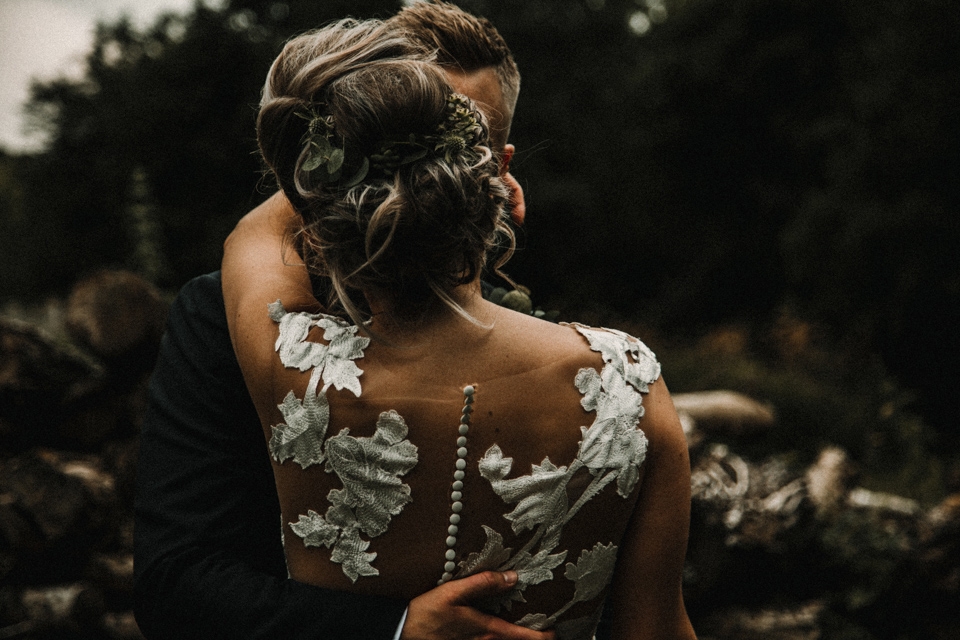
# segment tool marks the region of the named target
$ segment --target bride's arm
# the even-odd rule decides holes
[[[645,415],[640,424],[649,440],[646,468],[639,498],[629,528],[622,544],[612,591],[613,620],[612,637],[620,639],[643,639],[688,640],[695,637],[682,600],[682,573],[687,542],[690,514],[690,466],[686,440],[667,388],[661,379],[652,385],[649,395],[644,399]]]
[[[313,296],[308,276],[297,253],[289,243],[290,231],[298,219],[288,200],[279,192],[243,218],[225,242],[222,266],[222,283],[227,322],[232,343],[255,405],[266,408],[275,402],[268,374],[275,366],[274,339],[277,325],[268,316],[267,305],[280,298],[286,310],[315,312],[323,310]],[[477,638],[489,638],[495,640],[551,640],[554,632],[539,632],[510,624],[499,618],[481,613],[468,604],[472,601],[511,589],[516,579],[515,572],[507,581],[503,574],[485,572],[467,579],[453,581],[423,594],[411,602],[402,631],[404,640],[447,640]]]
[[[280,191],[242,218],[224,243],[224,254],[221,267],[224,302],[230,337],[255,404],[259,407],[271,407],[275,400],[267,377],[261,377],[274,368],[275,358],[273,339],[276,334],[276,325],[268,315],[268,305],[280,299],[286,310],[316,312],[322,310],[313,296],[308,276],[300,258],[290,241],[291,232],[300,220],[286,197]],[[251,386],[250,380],[261,382]]]

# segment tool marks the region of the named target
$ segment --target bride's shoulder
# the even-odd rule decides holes
[[[602,327],[595,327],[576,322],[555,323],[511,312],[512,325],[509,329],[519,342],[532,349],[545,351],[583,360],[585,367],[594,364],[600,359],[604,363],[620,363],[631,366],[648,385],[660,376],[660,366],[655,354],[642,340],[618,329]]]

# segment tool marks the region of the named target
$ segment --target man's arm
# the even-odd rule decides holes
[[[148,638],[271,638],[392,638],[403,613],[406,602],[324,590],[287,579],[280,537],[280,513],[264,438],[229,341],[218,273],[197,278],[186,285],[174,303],[151,386],[149,407],[142,431],[136,511],[136,615],[142,630]]]
[[[395,636],[407,602],[322,589],[288,579],[280,538],[280,511],[265,442],[252,401],[248,395],[228,336],[219,273],[195,278],[184,287],[173,306],[150,388],[150,404],[141,434],[135,538],[136,616],[143,633],[150,639],[261,639],[388,640]],[[509,590],[517,575],[487,572],[440,586],[410,602],[403,640],[453,640],[479,637],[509,640],[548,640],[553,636],[519,627],[469,608],[466,602]]]

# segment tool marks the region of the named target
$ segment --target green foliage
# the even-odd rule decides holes
[[[906,387],[919,389],[917,407],[940,428],[939,445],[960,448],[960,331],[960,262],[954,257],[960,242],[960,189],[953,173],[960,153],[960,85],[953,80],[960,55],[951,35],[960,29],[960,15],[947,0],[898,1],[684,0],[639,3],[634,0],[462,0],[463,7],[490,18],[511,45],[524,77],[512,132],[518,151],[511,167],[525,187],[531,214],[510,272],[569,319],[598,306],[677,333],[736,320],[762,321],[788,301],[862,353],[878,353]],[[142,174],[158,239],[169,263],[159,283],[171,287],[219,264],[221,242],[240,216],[261,201],[270,186],[260,184],[254,130],[258,92],[270,62],[290,35],[346,15],[389,17],[399,8],[396,1],[230,0],[221,10],[198,5],[184,16],[165,16],[142,32],[125,21],[99,26],[85,78],[36,85],[29,109],[50,138],[50,149],[31,158],[4,159],[4,185],[14,180],[17,204],[0,199],[0,228],[18,235],[0,296],[63,289],[70,275],[105,265],[135,265],[139,239],[130,215],[134,177]]]
[[[372,1],[363,3],[241,2],[216,11],[198,3],[188,15],[165,15],[140,32],[126,20],[98,26],[85,77],[78,81],[62,79],[34,86],[30,106],[35,126],[48,133],[49,148],[35,157],[17,159],[17,181],[24,193],[22,206],[36,223],[42,220],[34,212],[44,212],[43,225],[30,229],[21,224],[15,232],[24,240],[15,255],[25,280],[12,279],[0,291],[0,296],[63,290],[73,282],[63,274],[77,274],[106,265],[137,266],[137,230],[129,215],[131,190],[141,175],[151,198],[151,213],[170,266],[159,283],[173,288],[196,274],[218,268],[223,239],[239,218],[266,196],[258,186],[261,167],[256,155],[255,127],[256,107],[267,69],[288,36],[355,11],[389,13],[394,3]]]

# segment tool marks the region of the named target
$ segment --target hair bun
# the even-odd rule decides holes
[[[361,47],[351,57],[318,51],[317,43],[328,30],[330,43],[354,42],[343,31],[358,31],[356,41],[368,41],[369,23],[339,23],[309,35],[311,57],[293,40],[273,65],[260,115],[258,134],[264,158],[302,217],[301,249],[313,282],[329,278],[328,308],[345,310],[357,323],[361,321],[363,297],[355,292],[386,297],[397,315],[408,316],[430,307],[430,299],[449,300],[452,289],[476,279],[500,231],[513,241],[504,213],[508,192],[499,177],[499,163],[489,147],[489,133],[484,117],[470,98],[453,92],[444,74],[416,46],[391,48],[404,54],[372,57]],[[321,70],[313,63],[318,55],[331,62]],[[317,82],[310,82],[306,69],[313,69]],[[278,68],[290,78],[277,77]]]

